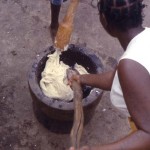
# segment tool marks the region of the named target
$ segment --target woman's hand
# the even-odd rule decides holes
[[[80,81],[80,75],[78,71],[73,69],[69,69],[71,68],[67,69],[67,72],[68,84],[69,85],[71,86],[73,81],[77,81],[80,85],[81,84]]]

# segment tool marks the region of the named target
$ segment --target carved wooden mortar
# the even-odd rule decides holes
[[[43,52],[41,54],[37,55],[29,72],[28,81],[30,91],[33,101],[33,108],[36,116],[39,121],[46,127],[52,131],[57,132],[63,133],[67,133],[71,131],[70,130],[72,126],[74,110],[74,106],[73,101],[68,102],[61,100],[52,99],[46,96],[45,96],[40,87],[39,84],[41,77],[41,72],[44,70],[45,64],[47,60],[47,55],[54,52],[54,49],[51,45],[51,47],[47,49]],[[76,63],[83,66],[89,73],[98,73],[102,72],[103,67],[101,62],[99,58],[94,55],[87,53],[87,49],[72,44],[68,46],[68,50],[63,52],[60,58],[62,61],[70,66],[72,66]],[[83,87],[83,98],[82,103],[84,111],[85,123],[87,123],[92,117],[94,113],[94,111],[100,100],[102,95],[103,91],[99,89],[86,86],[87,87]]]

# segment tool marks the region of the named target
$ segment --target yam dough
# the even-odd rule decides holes
[[[44,70],[41,75],[42,77],[42,79],[40,81],[40,86],[42,90],[45,95],[51,98],[63,100],[68,101],[73,99],[73,92],[69,85],[67,85],[67,80],[66,69],[70,68],[69,67],[69,66],[65,64],[61,61],[59,59],[60,51],[56,50],[55,53],[48,55],[49,58],[48,59],[45,66]],[[81,74],[87,74],[87,71],[81,65],[75,64],[75,69]]]

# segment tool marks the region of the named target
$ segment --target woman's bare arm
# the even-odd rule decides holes
[[[86,147],[84,147],[79,150],[150,150],[150,75],[146,69],[143,66],[136,62],[128,59],[123,59],[125,60],[121,60],[118,69],[118,74],[121,86],[126,103],[130,114],[136,125],[138,129],[137,131],[118,141],[114,143],[102,146],[94,146],[90,148]]]
[[[79,76],[81,84],[85,84],[90,86],[99,88],[105,90],[110,90],[112,85],[113,80],[116,70],[115,68],[113,71],[105,72],[107,73],[95,74],[88,74],[80,75],[80,78]]]

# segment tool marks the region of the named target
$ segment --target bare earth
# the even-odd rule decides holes
[[[1,46],[0,55],[0,133],[0,150],[64,150],[68,148],[70,144],[70,139],[69,134],[59,134],[53,133],[42,126],[37,120],[33,112],[32,101],[28,87],[28,70],[31,68],[32,62],[36,55],[43,51],[48,47],[52,45],[52,42],[49,31],[50,19],[50,6],[48,0],[0,0],[0,48]],[[99,18],[97,9],[94,4],[96,0],[93,3],[94,6],[91,6],[91,0],[80,0],[78,11],[75,19],[74,30],[71,41],[72,43],[84,46],[88,48],[101,59],[106,69],[112,69],[123,52],[117,40],[109,36],[104,30],[99,22]],[[97,107],[95,114],[89,123],[85,126],[83,135],[81,141],[81,145],[90,144],[88,145],[110,143],[125,136],[131,131],[126,117],[115,109],[111,104],[109,98],[109,92],[105,92],[100,103]],[[144,23],[145,26],[150,26],[150,15],[149,6],[145,10],[146,15]],[[61,20],[65,12],[69,2],[65,2],[62,7],[60,19]],[[150,0],[144,0],[146,4],[150,5]]]

